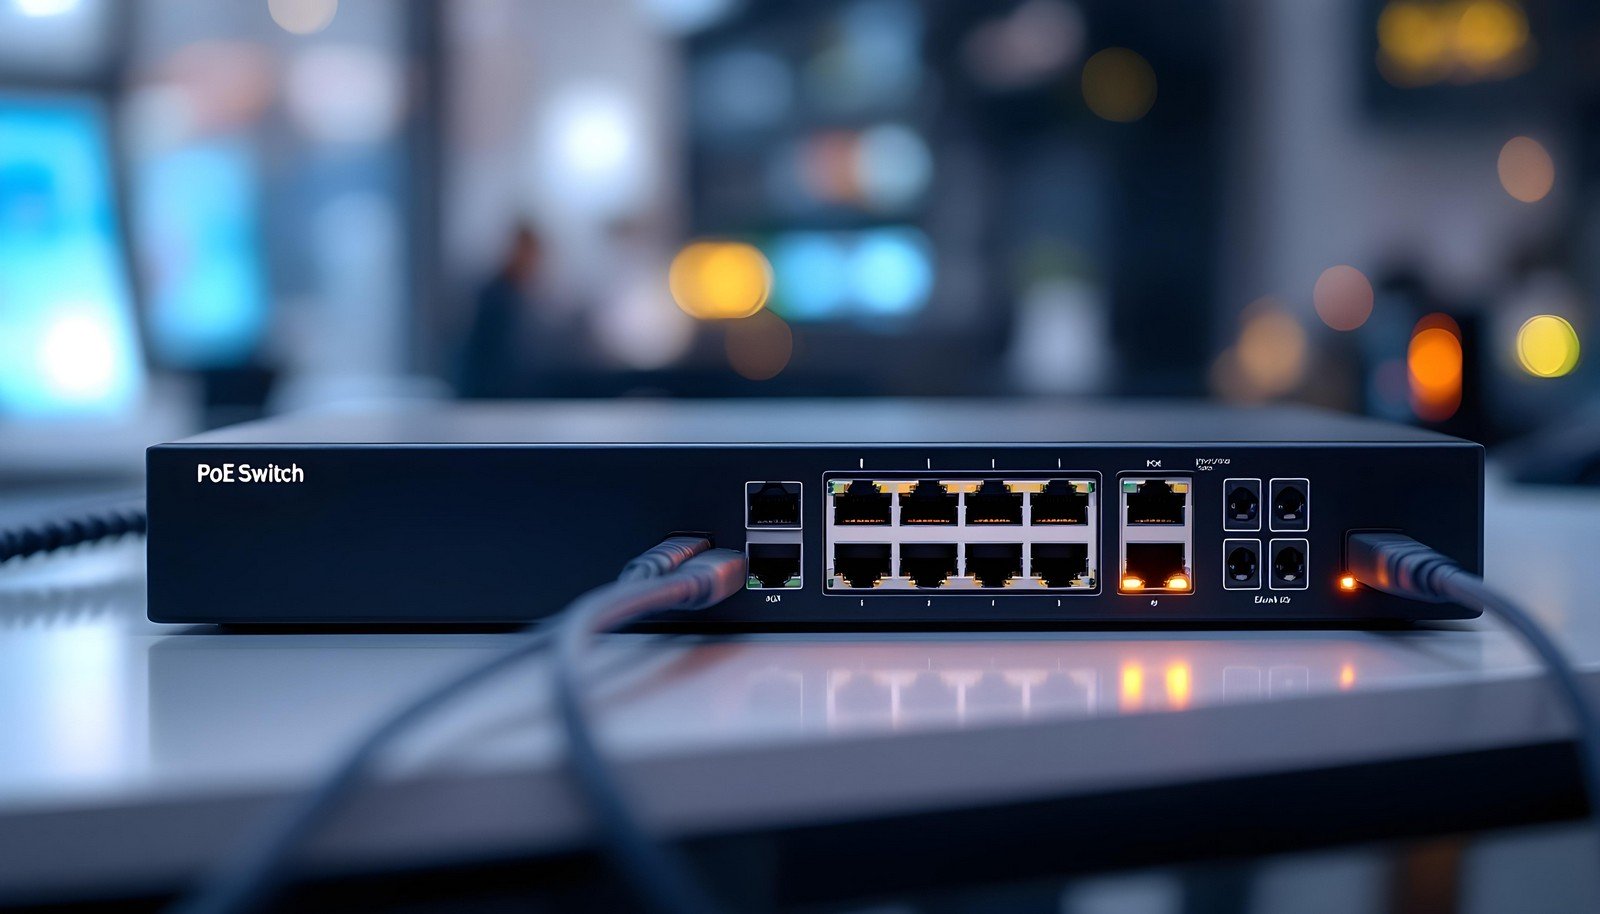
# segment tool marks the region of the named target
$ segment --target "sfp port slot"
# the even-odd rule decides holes
[[[948,490],[947,486],[937,480],[921,480],[909,490],[899,495],[900,509],[900,524],[905,525],[953,525],[957,523],[959,507],[959,495]]]
[[[982,482],[977,489],[966,494],[966,524],[971,525],[1021,525],[1023,516],[1023,494],[1012,490],[1011,486],[999,479],[989,479]]]
[[[966,574],[974,579],[980,587],[989,588],[1005,587],[1014,579],[1023,574],[1023,549],[1021,543],[971,543],[966,546]]]
[[[802,488],[799,482],[766,481],[746,483],[747,513],[747,526],[753,528],[784,527],[799,527],[801,523],[801,498]]]
[[[747,547],[748,589],[770,589],[797,588],[801,586],[801,545],[797,543],[748,543]]]
[[[834,511],[833,521],[837,525],[886,525],[890,524],[892,495],[884,491],[878,484],[868,480],[855,480],[847,483],[837,482],[833,484],[832,498]]]
[[[1193,588],[1186,557],[1187,547],[1186,543],[1126,543],[1125,558],[1120,590],[1124,592],[1158,591],[1177,592],[1188,592]]]
[[[1041,490],[1031,495],[1031,523],[1035,525],[1084,525],[1088,523],[1089,496],[1092,491],[1093,482],[1056,479],[1048,481]]]
[[[1187,510],[1190,487],[1188,479],[1124,479],[1122,484],[1126,523],[1131,526],[1158,525],[1182,526],[1187,522]]]
[[[841,543],[834,546],[832,575],[850,588],[871,588],[877,586],[881,580],[891,574],[891,546],[886,543]]]
[[[952,543],[901,543],[900,574],[911,581],[914,586],[921,588],[933,588],[943,586],[957,571],[957,546]]]
[[[1088,566],[1088,545],[1084,543],[1035,543],[1030,546],[1031,573],[1048,588],[1063,588],[1077,586],[1092,586]]]

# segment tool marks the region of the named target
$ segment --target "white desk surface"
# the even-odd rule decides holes
[[[645,804],[658,823],[691,832],[744,816],[835,817],[864,804],[895,808],[942,802],[983,803],[1038,789],[1066,793],[1154,780],[1269,770],[1354,754],[1423,752],[1442,742],[1467,748],[1557,737],[1566,731],[1561,708],[1532,684],[1491,708],[1479,690],[1411,721],[1395,694],[1446,694],[1451,685],[1531,681],[1538,669],[1512,637],[1488,620],[1416,631],[1215,631],[885,636],[784,635],[701,640],[618,636],[598,664],[609,670],[606,741],[632,763]],[[0,899],[41,897],[92,877],[80,866],[90,831],[108,891],[183,877],[206,852],[234,839],[263,801],[299,787],[324,768],[365,725],[402,698],[505,644],[504,634],[224,634],[206,627],[163,627],[144,620],[141,543],[127,542],[0,566],[0,860]],[[1525,599],[1585,667],[1600,668],[1600,492],[1493,488],[1487,509],[1488,579]],[[386,783],[462,784],[553,769],[561,746],[545,719],[544,678],[533,664],[475,695],[409,740],[386,771]],[[419,853],[442,840],[462,857],[506,843],[563,848],[583,839],[582,818],[559,781],[518,787],[542,811],[534,834],[487,815],[439,816],[419,806],[413,834],[357,804],[323,843],[356,859]],[[1317,725],[1266,731],[1228,708],[1282,705]],[[1024,756],[1051,752],[1055,770],[1040,775]],[[806,754],[832,747],[849,754],[852,776],[839,777],[842,756]],[[781,773],[761,767],[771,758],[794,761]],[[709,765],[716,758],[742,760],[743,769]]]

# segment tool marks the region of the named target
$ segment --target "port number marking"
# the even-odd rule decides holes
[[[1146,464],[1147,468],[1160,468],[1163,462],[1159,459],[1147,459]]]
[[[781,603],[782,601],[782,595],[767,595],[765,598],[765,602],[770,604]]]

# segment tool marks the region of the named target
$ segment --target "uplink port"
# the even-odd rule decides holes
[[[900,524],[905,525],[953,525],[957,523],[959,499],[958,494],[949,492],[946,486],[937,480],[921,480],[911,490],[900,495]]]
[[[848,586],[854,588],[869,588],[877,586],[881,579],[891,574],[891,548],[890,544],[841,543],[834,546],[833,575],[847,582]]]
[[[1127,543],[1125,547],[1125,563],[1121,585],[1123,592],[1160,591],[1188,592],[1193,587],[1186,559],[1186,543]]]
[[[917,587],[929,588],[942,586],[957,570],[957,546],[953,544],[925,543],[901,543],[901,575],[907,578]]]
[[[1022,545],[1013,543],[971,543],[966,546],[966,573],[982,587],[1005,587],[1012,579],[1021,575],[1023,570]]]
[[[1126,515],[1126,523],[1130,525],[1185,525],[1189,488],[1189,483],[1185,480],[1153,479],[1125,479],[1122,483]]]
[[[1084,543],[1035,543],[1030,547],[1031,570],[1033,575],[1042,581],[1047,588],[1072,587],[1078,580],[1088,581],[1088,545]]]
[[[835,483],[832,497],[834,509],[834,523],[841,525],[886,525],[890,523],[892,495],[882,491],[877,484],[867,480],[855,480],[845,486]]]
[[[747,548],[748,580],[747,589],[797,588],[801,586],[801,547],[799,543],[748,543]]]
[[[1260,573],[1259,540],[1233,540],[1229,539],[1224,542],[1225,573],[1224,578],[1224,588],[1238,590],[1255,590],[1260,588]]]
[[[747,527],[800,527],[801,497],[801,484],[797,482],[782,482],[769,481],[747,483]]]
[[[966,496],[966,524],[971,525],[1021,525],[1023,509],[1023,494],[1014,491],[1000,479],[984,480],[977,489]]]
[[[1309,485],[1306,479],[1273,479],[1271,485],[1272,529],[1276,531],[1303,531],[1309,529]]]
[[[1230,479],[1225,482],[1225,500],[1224,528],[1231,530],[1259,530],[1260,496],[1260,481],[1256,479]]]
[[[1035,493],[1031,496],[1031,522],[1035,525],[1083,525],[1088,523],[1089,494],[1093,491],[1093,482],[1075,482],[1059,479],[1047,481],[1042,491]]]
[[[1272,561],[1271,570],[1271,586],[1275,589],[1306,589],[1308,585],[1307,558],[1307,541],[1302,539],[1273,540],[1271,544]]]

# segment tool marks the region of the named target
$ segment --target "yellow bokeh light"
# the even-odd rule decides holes
[[[1555,177],[1553,160],[1544,147],[1534,139],[1524,136],[1519,136],[1507,141],[1502,148],[1498,157],[1497,168],[1502,186],[1510,196],[1522,202],[1531,203],[1541,200],[1551,192]]]
[[[698,319],[731,319],[747,317],[762,309],[767,301],[773,282],[771,267],[766,257],[754,246],[739,242],[700,241],[686,246],[673,260],[669,270],[669,289],[674,300],[683,311]]]
[[[1246,312],[1250,313],[1235,348],[1240,372],[1253,392],[1262,397],[1282,396],[1300,383],[1305,371],[1307,348],[1306,333],[1296,318],[1270,301],[1263,300],[1253,304]]]
[[[1409,72],[1421,72],[1437,67],[1448,52],[1449,36],[1433,12],[1417,2],[1393,2],[1388,5],[1379,16],[1377,27],[1380,53],[1397,66]]]
[[[1086,103],[1092,112],[1107,120],[1124,123],[1138,120],[1150,110],[1156,99],[1157,84],[1153,69],[1141,55],[1127,48],[1113,47],[1101,50],[1086,60],[1082,73],[1082,92]]]
[[[1121,667],[1120,674],[1119,707],[1123,710],[1135,710],[1142,706],[1144,687],[1144,670],[1138,663],[1126,663]]]
[[[1516,355],[1523,369],[1535,377],[1550,378],[1561,377],[1571,372],[1579,361],[1580,345],[1576,331],[1568,321],[1556,315],[1544,314],[1530,318],[1522,325],[1516,336]]]
[[[1351,663],[1346,663],[1341,666],[1338,675],[1338,685],[1341,690],[1348,690],[1354,687],[1356,680],[1356,672],[1354,667]]]
[[[1165,685],[1169,703],[1174,709],[1182,709],[1188,707],[1192,696],[1192,673],[1189,664],[1179,662],[1169,665],[1165,671]]]
[[[1476,69],[1489,69],[1510,59],[1528,43],[1528,24],[1521,10],[1502,0],[1474,0],[1463,7],[1456,22],[1454,45],[1457,57],[1466,66]]]

